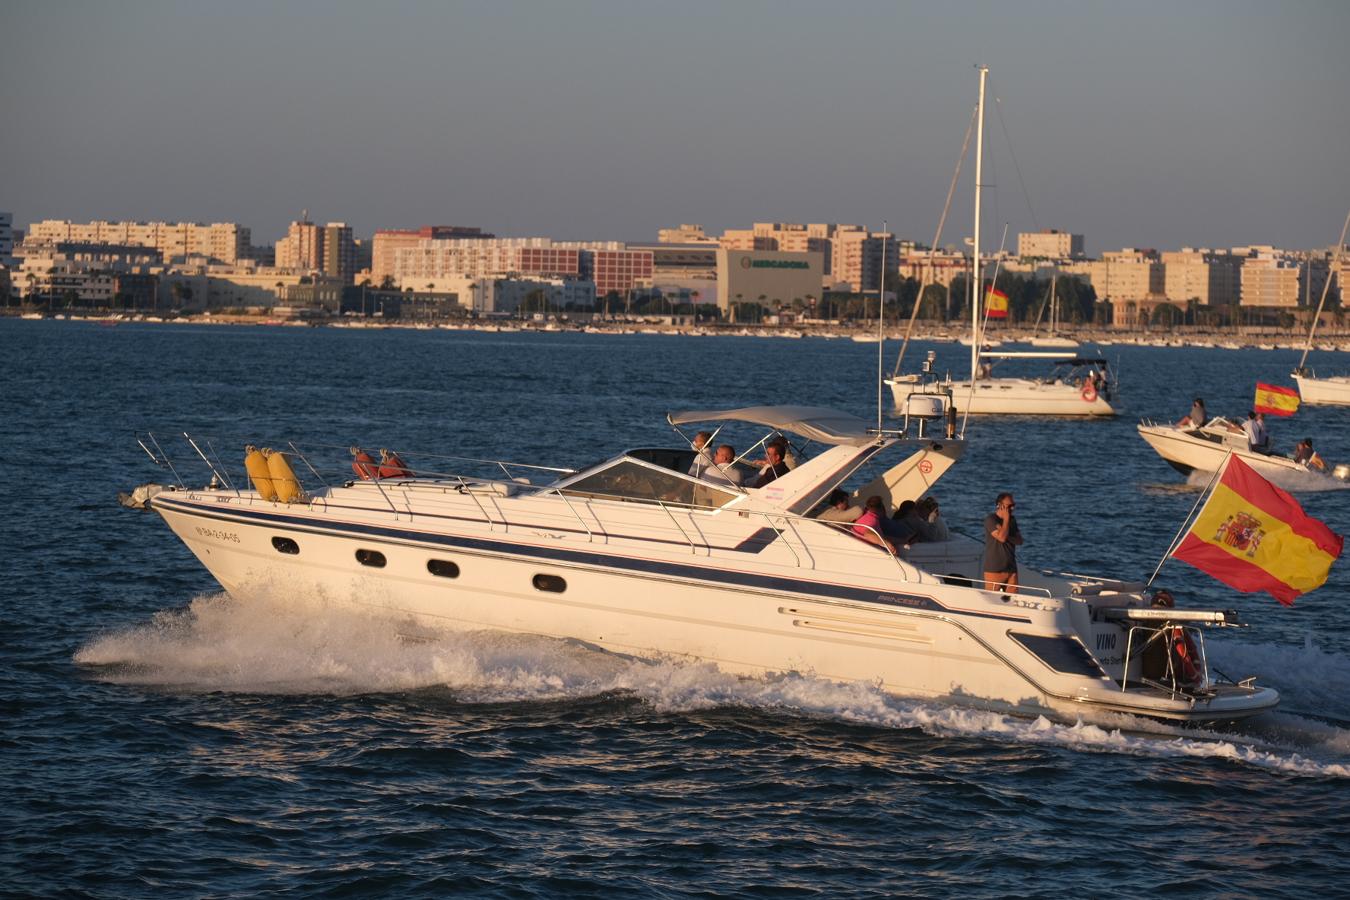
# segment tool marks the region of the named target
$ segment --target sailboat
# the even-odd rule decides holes
[[[1080,345],[1076,340],[1058,335],[1058,329],[1057,270],[1052,276],[1049,301],[1050,313],[1050,322],[1048,335],[1044,337],[1036,336],[1031,338],[1029,342],[1032,346],[1060,348],[1076,348]]]
[[[1104,358],[1069,356],[1056,352],[989,353],[983,340],[981,291],[983,287],[980,249],[983,155],[983,136],[987,67],[981,66],[979,96],[976,115],[976,153],[974,203],[973,261],[970,304],[972,312],[971,369],[968,381],[946,381],[943,386],[951,391],[955,404],[969,414],[1045,415],[1079,417],[1114,416],[1112,401],[1116,386],[1114,378]],[[995,376],[992,369],[994,360],[1041,359],[1053,363],[1051,374],[1041,378]],[[896,374],[887,380],[897,409],[906,409],[911,395],[922,391],[918,376]]]
[[[1341,256],[1350,224],[1349,212],[1338,241],[1331,269],[1326,280],[1317,309],[1311,324],[1302,357],[1292,376],[1297,384],[1302,402],[1311,405],[1350,406],[1350,376],[1344,375],[1317,377],[1306,365],[1308,354],[1313,348],[1314,338],[1329,291],[1331,280]],[[1339,287],[1344,293],[1344,285]]]

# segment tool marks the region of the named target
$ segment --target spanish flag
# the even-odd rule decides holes
[[[1254,405],[1254,410],[1268,415],[1279,416],[1291,416],[1297,411],[1300,400],[1298,391],[1293,388],[1272,385],[1258,382],[1256,386]]]
[[[1001,319],[1008,317],[1008,298],[1007,294],[995,288],[991,288],[986,295],[986,301],[987,317]]]
[[[1330,530],[1325,524],[1306,515],[1296,500],[1288,493],[1269,483],[1239,458],[1230,454],[1218,481],[1188,533],[1171,555],[1242,592],[1267,591],[1284,605],[1291,605],[1296,597],[1325,583],[1330,567],[1342,552],[1343,538]]]

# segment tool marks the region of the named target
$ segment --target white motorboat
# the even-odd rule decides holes
[[[947,382],[955,403],[962,411],[977,415],[1037,415],[1079,417],[1103,417],[1117,414],[1112,402],[1115,395],[1116,383],[1107,361],[1099,357],[1066,357],[1056,352],[1013,352],[981,353],[979,359],[986,364],[973,383],[969,380]],[[1053,362],[1049,374],[1040,378],[995,375],[994,365],[1004,361],[1029,359]],[[897,408],[902,408],[918,383],[915,378],[902,376],[886,379]]]
[[[934,699],[1010,713],[1074,718],[1097,711],[1189,722],[1240,719],[1277,706],[1274,689],[1214,678],[1206,668],[1204,630],[1238,624],[1232,611],[1170,608],[1169,598],[1136,582],[1025,570],[1019,594],[982,589],[982,542],[959,535],[897,552],[854,534],[853,526],[813,519],[811,513],[837,485],[862,482],[884,454],[900,451],[900,461],[854,492],[857,498],[880,494],[891,504],[919,497],[960,458],[966,446],[950,429],[924,434],[950,406],[931,396],[894,432],[881,433],[851,415],[818,408],[776,407],[672,413],[669,423],[757,428],[796,436],[796,467],[762,488],[741,488],[691,477],[689,447],[630,449],[580,471],[492,463],[497,478],[416,471],[400,460],[391,477],[301,486],[289,466],[276,484],[244,489],[212,457],[196,452],[214,479],[206,489],[174,484],[149,502],[231,596],[294,595],[376,607],[426,626],[510,631],[570,639],[636,657],[687,657],[749,676],[800,670],[843,682],[873,682],[898,695]],[[323,460],[292,445],[295,470],[317,474]],[[159,440],[143,442],[160,464],[169,463]],[[1199,669],[1186,673],[1180,659],[1198,659]],[[182,457],[168,470],[186,472]]]
[[[1320,472],[1285,456],[1260,453],[1250,450],[1247,436],[1236,424],[1223,417],[1214,417],[1202,427],[1184,426],[1144,421],[1137,426],[1141,436],[1169,465],[1185,475],[1195,471],[1217,473],[1229,454],[1237,456],[1268,479],[1292,475],[1299,479],[1334,479],[1343,481],[1350,477],[1350,468],[1338,466],[1329,474]]]
[[[1319,377],[1306,365],[1308,356],[1314,345],[1315,334],[1327,299],[1332,279],[1329,275],[1323,288],[1320,300],[1312,320],[1302,356],[1292,375],[1298,387],[1301,402],[1314,405],[1350,406],[1350,376],[1340,375]],[[1331,269],[1336,272],[1350,224],[1350,213],[1348,213],[1338,242]],[[1337,348],[1332,346],[1318,348],[1333,350]]]

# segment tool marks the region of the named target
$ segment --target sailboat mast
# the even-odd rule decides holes
[[[1320,300],[1312,320],[1304,350],[1295,373],[1303,373],[1307,358],[1312,347],[1314,337],[1328,294],[1333,274],[1337,267],[1350,225],[1350,213],[1348,213],[1340,235]],[[1341,292],[1344,297],[1344,287],[1340,286]],[[1308,272],[1311,268],[1311,261],[1308,262]]]
[[[971,285],[972,335],[971,383],[973,387],[977,375],[981,343],[980,326],[980,292],[982,279],[980,246],[983,133],[986,80],[989,67],[981,65],[978,69],[980,75],[977,114],[974,206],[973,263]]]

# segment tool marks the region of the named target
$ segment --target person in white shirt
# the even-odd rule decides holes
[[[733,465],[735,458],[734,448],[728,444],[722,444],[716,450],[714,458],[714,465],[707,467],[701,476],[703,480],[714,484],[727,485],[741,487],[743,483],[743,473]]]
[[[687,474],[695,477],[702,477],[704,472],[711,467],[713,460],[706,446],[712,435],[709,431],[699,431],[692,440],[692,446],[696,453]]]

